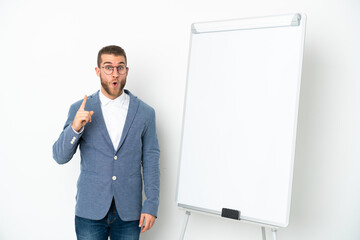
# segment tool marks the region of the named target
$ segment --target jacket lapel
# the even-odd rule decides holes
[[[130,99],[128,111],[125,123],[120,141],[118,148],[115,150],[117,151],[120,149],[125,139],[132,124],[138,110],[139,105],[139,101],[136,96],[135,96],[128,91],[129,90],[124,90],[126,94],[127,93],[129,95]]]
[[[86,107],[89,107],[89,109],[94,111],[94,113],[92,117],[92,120],[94,123],[97,122],[96,126],[100,129],[97,129],[100,131],[104,138],[107,144],[108,144],[113,148],[114,148],[109,134],[105,123],[101,107],[101,103],[99,97],[99,90],[97,93],[93,94],[93,98],[94,100],[89,104],[87,103]]]

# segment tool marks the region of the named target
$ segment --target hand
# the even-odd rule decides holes
[[[79,132],[83,126],[84,126],[89,122],[91,122],[91,118],[94,113],[93,111],[85,111],[85,107],[87,99],[87,96],[85,95],[84,99],[81,105],[76,114],[72,123],[72,126],[75,131]]]
[[[151,214],[142,213],[140,218],[139,227],[142,228],[141,231],[141,233],[145,233],[144,232],[151,229],[155,222],[155,216],[149,215]]]

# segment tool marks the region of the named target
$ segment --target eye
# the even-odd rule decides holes
[[[107,70],[112,70],[114,68],[111,66],[105,66],[104,68]]]
[[[126,67],[122,66],[118,66],[119,71],[120,70],[122,70]]]

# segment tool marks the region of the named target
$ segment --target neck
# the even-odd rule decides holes
[[[116,99],[117,97],[121,96],[124,91],[123,89],[118,95],[110,95],[102,86],[101,89],[100,89],[103,95],[108,98],[112,100]]]

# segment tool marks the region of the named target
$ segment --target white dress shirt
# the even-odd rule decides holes
[[[123,130],[128,110],[130,99],[129,95],[124,92],[118,97],[116,99],[112,100],[108,98],[99,90],[99,95],[103,116],[107,130],[113,144],[115,151],[119,144]]]

